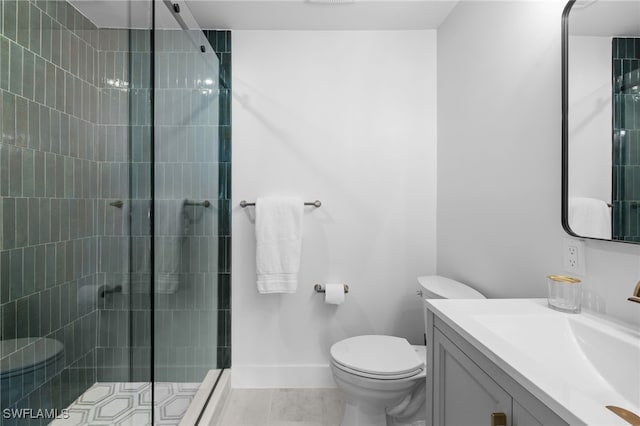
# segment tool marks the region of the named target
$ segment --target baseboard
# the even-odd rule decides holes
[[[234,364],[231,374],[231,386],[233,389],[242,388],[249,389],[264,388],[336,388],[329,365],[316,365],[312,364],[304,365],[240,365],[238,366]]]

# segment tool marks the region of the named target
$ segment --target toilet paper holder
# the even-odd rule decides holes
[[[318,293],[325,293],[325,288],[323,284],[315,284],[314,286],[314,290]],[[349,287],[347,284],[343,284],[344,288],[344,292],[345,294],[349,293]]]

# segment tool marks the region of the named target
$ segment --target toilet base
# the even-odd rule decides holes
[[[414,422],[408,423],[400,423],[396,421],[395,423],[390,423],[389,426],[426,426],[426,420],[419,420]]]
[[[344,416],[340,426],[388,426],[387,417],[384,408],[373,406],[363,406],[363,404],[356,405],[346,401]]]
[[[344,416],[340,426],[426,426],[426,420],[421,419],[410,422],[401,422],[388,415],[382,410],[367,410],[357,406],[346,403]]]
[[[419,392],[420,388],[424,389],[424,383],[425,377],[423,373],[412,379],[407,379],[400,381],[393,381],[371,380],[343,372],[332,365],[335,381],[345,394],[345,412],[340,426],[420,426],[419,420],[425,420],[424,404],[426,398],[423,392]],[[398,406],[403,400],[415,396],[424,402],[408,412],[403,408],[401,421],[387,414],[389,408]]]

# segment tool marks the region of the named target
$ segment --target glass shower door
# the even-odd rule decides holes
[[[156,25],[154,31],[155,77],[154,104],[154,234],[153,241],[154,263],[154,396],[155,406],[161,406],[177,394],[195,393],[208,371],[217,367],[218,289],[218,181],[219,147],[218,143],[219,95],[219,59],[184,3],[158,2],[156,6]],[[168,410],[160,410],[161,415],[172,415]]]

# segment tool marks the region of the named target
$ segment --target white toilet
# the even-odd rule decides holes
[[[376,426],[419,425],[425,423],[426,351],[425,346],[413,346],[404,338],[382,335],[366,335],[347,338],[336,343],[331,348],[331,368],[334,379],[345,395],[346,405],[342,426]],[[423,298],[440,299],[485,299],[482,294],[460,282],[439,276],[423,276],[417,278],[420,285],[419,293]]]

